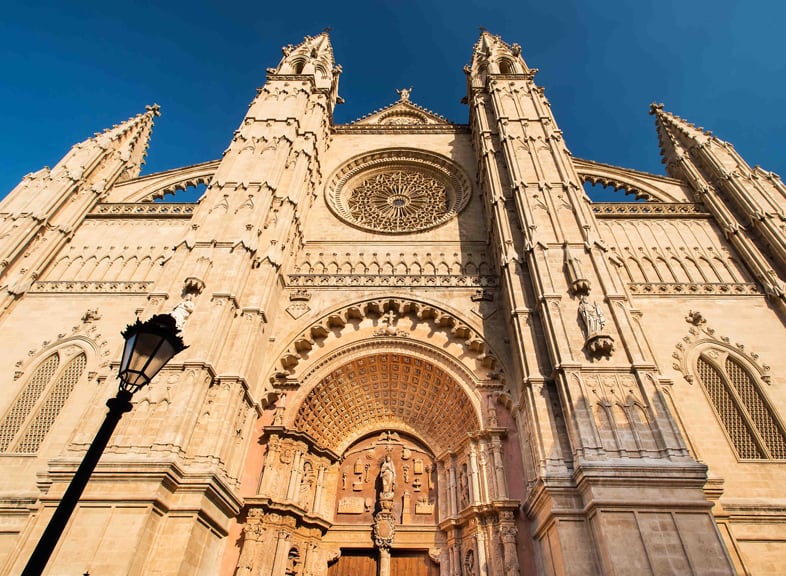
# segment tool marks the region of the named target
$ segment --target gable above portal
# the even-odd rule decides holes
[[[446,118],[410,101],[411,88],[398,90],[399,100],[383,108],[365,115],[347,125],[337,126],[342,131],[351,131],[375,129],[386,131],[405,131],[416,130],[439,131],[447,129],[452,131],[463,126],[451,123]]]

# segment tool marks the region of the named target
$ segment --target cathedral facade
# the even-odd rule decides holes
[[[786,189],[777,175],[747,164],[730,145],[656,105],[651,106],[668,178],[574,157],[519,47],[483,31],[466,68],[469,124],[454,124],[414,103],[405,88],[393,104],[346,125],[333,124],[340,72],[326,32],[284,48],[221,159],[140,177],[157,106],[77,145],[54,167],[28,175],[0,205],[0,462],[0,574],[19,574],[96,432],[114,392],[125,324],[172,312],[189,347],[133,398],[134,409],[121,420],[49,564],[48,574],[286,576],[477,576],[626,574],[779,574],[786,557],[786,294]],[[612,186],[636,197],[637,202],[597,203],[587,198],[584,183]],[[180,189],[205,184],[206,191],[197,203],[154,202]]]

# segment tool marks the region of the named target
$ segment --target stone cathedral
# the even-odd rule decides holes
[[[408,88],[392,104],[343,126],[332,122],[340,72],[326,32],[284,48],[220,160],[139,176],[158,106],[74,146],[56,166],[27,175],[0,205],[0,463],[0,574],[19,574],[106,413],[105,401],[115,394],[124,327],[136,318],[172,313],[189,347],[133,398],[47,567],[50,575],[415,576],[782,574],[786,556],[786,188],[777,175],[745,162],[730,145],[655,104],[651,108],[668,177],[573,157],[521,48],[483,30],[466,67],[468,124],[455,124],[415,103]],[[614,187],[638,201],[597,204],[584,193],[586,183]],[[179,190],[205,185],[197,203],[155,202]]]

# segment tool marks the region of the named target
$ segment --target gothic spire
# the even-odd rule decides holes
[[[500,36],[496,36],[481,27],[481,34],[473,49],[472,62],[465,68],[465,72],[470,75],[473,87],[481,87],[489,74],[524,74],[530,71],[521,55],[521,46],[515,43],[509,44],[503,41]]]
[[[337,77],[340,72],[340,68],[335,66],[333,51],[327,30],[315,36],[308,36],[297,46],[289,45],[282,47],[283,57],[276,69],[269,69],[270,74],[281,75],[313,75],[318,88],[330,89],[333,84],[333,75]]]
[[[45,211],[45,196],[54,199],[67,192],[74,183],[89,183],[94,189],[106,189],[111,183],[137,177],[143,165],[153,127],[153,118],[160,115],[159,105],[146,106],[146,111],[72,146],[68,152],[51,170],[46,168],[25,176],[16,188],[17,194],[9,194],[4,205],[4,211],[25,212],[33,201],[38,207],[38,211]]]
[[[786,212],[783,200],[786,195],[786,189],[779,177],[758,167],[752,168],[734,149],[729,143],[671,113],[664,111],[661,104],[652,104],[651,112],[655,117],[661,151],[670,176],[687,178],[704,201],[714,212],[717,207],[719,212],[718,221],[723,222],[721,216],[727,216],[732,225],[726,228],[726,232],[748,229],[754,232],[750,237],[758,244],[763,254],[768,254],[777,267],[782,278],[786,277],[786,231],[782,227]],[[766,286],[770,282],[773,286],[769,291],[785,300],[781,284],[773,280],[773,273],[769,268],[770,264],[762,257],[761,262],[762,272],[756,274]],[[719,213],[723,204],[723,215]]]
[[[672,176],[676,165],[682,154],[688,151],[695,146],[703,144],[713,138],[712,133],[694,125],[682,118],[664,110],[664,105],[652,103],[650,107],[650,114],[654,115],[661,154],[668,173]]]

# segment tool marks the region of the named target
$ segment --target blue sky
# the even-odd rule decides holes
[[[157,101],[164,114],[157,121],[143,174],[219,158],[258,88],[264,83],[265,69],[278,63],[281,47],[330,26],[336,61],[344,67],[339,92],[347,101],[336,110],[336,123],[348,122],[397,99],[394,89],[414,85],[413,101],[460,123],[467,122],[468,109],[459,102],[467,90],[462,67],[469,62],[479,25],[521,46],[528,65],[541,69],[535,80],[544,87],[568,146],[575,156],[663,174],[649,103],[653,101],[732,142],[747,161],[786,176],[784,147],[786,67],[783,44],[786,3],[778,1],[686,0],[556,0],[501,2],[457,1],[263,2],[138,1],[134,2],[33,2],[5,5],[0,23],[0,120],[4,129],[0,145],[0,197],[12,189],[25,173],[56,163],[71,145],[144,110],[144,106]]]

